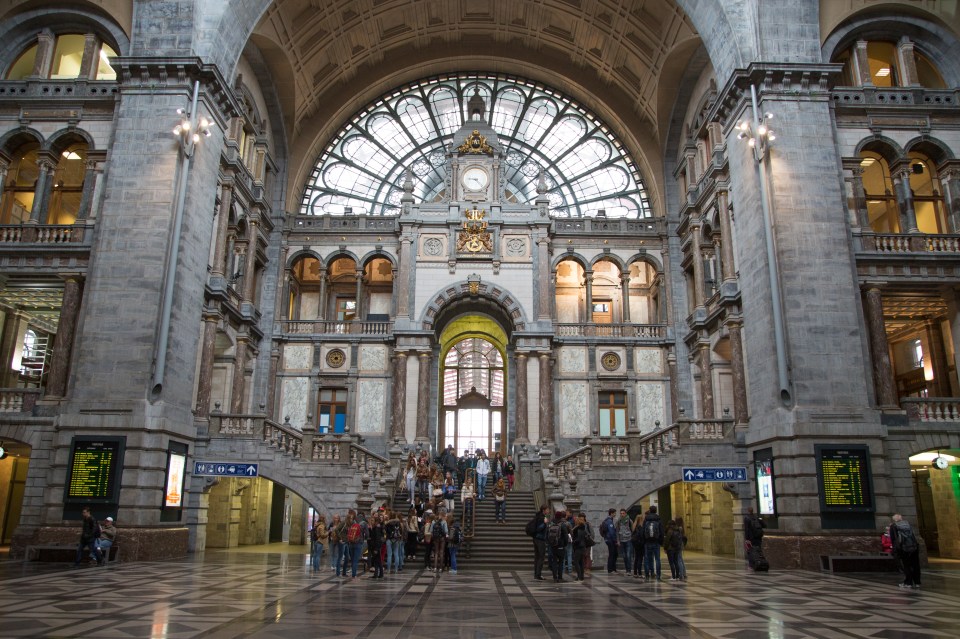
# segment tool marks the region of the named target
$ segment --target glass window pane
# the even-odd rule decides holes
[[[100,48],[98,64],[95,79],[100,80],[116,80],[116,73],[109,62],[109,58],[113,57],[117,57],[117,53],[108,45],[102,44]]]
[[[626,435],[626,410],[619,408],[613,411],[615,430],[616,435],[621,437]]]
[[[611,410],[608,408],[601,408],[599,412],[599,418],[600,436],[610,436],[611,432]]]
[[[345,432],[345,428],[346,414],[339,412],[335,416],[335,422],[334,433],[341,433]]]
[[[896,48],[894,44],[889,42],[869,42],[867,46],[868,63],[873,84],[879,87],[890,87],[899,86],[899,70],[896,64]]]
[[[62,79],[77,78],[80,72],[85,42],[85,35],[71,34],[69,35],[62,35],[57,38],[54,53],[51,75],[51,79]]]
[[[27,78],[32,74],[35,64],[38,45],[34,44],[21,54],[20,56],[11,67],[7,75],[7,80],[21,80]]]
[[[930,61],[927,57],[920,53],[915,51],[915,61],[919,84],[925,88],[938,89],[946,88],[946,85],[936,67]]]

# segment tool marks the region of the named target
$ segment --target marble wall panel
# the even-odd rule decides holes
[[[369,306],[367,313],[371,314],[390,315],[392,308],[392,295],[389,293],[374,293],[370,295]]]
[[[565,382],[560,384],[560,437],[582,437],[590,435],[587,398],[588,392],[587,382]]]
[[[586,371],[586,358],[587,352],[585,347],[572,347],[568,346],[561,349],[559,355],[560,373],[577,373]]]
[[[663,368],[663,357],[660,349],[656,348],[635,348],[635,364],[636,372],[640,374],[662,374]]]
[[[289,377],[283,378],[282,389],[282,398],[281,402],[282,410],[280,416],[281,421],[285,421],[289,416],[291,425],[300,430],[306,421],[310,379],[306,377]]]
[[[663,382],[638,382],[636,389],[637,427],[641,433],[647,433],[655,430],[655,421],[660,421],[662,428],[666,423],[665,391]]]
[[[357,407],[356,432],[360,434],[368,434],[381,435],[385,433],[385,415],[384,402],[385,384],[383,379],[362,379],[358,381],[357,394]]]
[[[508,262],[529,261],[531,242],[529,235],[523,234],[504,234],[501,240],[501,253],[504,261]]]
[[[381,372],[387,370],[387,350],[385,346],[379,345],[369,345],[360,347],[360,371],[370,371]]]
[[[314,292],[308,292],[302,296],[300,300],[299,319],[307,321],[316,319],[319,315],[319,302],[318,293]]]
[[[309,370],[312,365],[312,360],[313,346],[309,344],[286,344],[283,350],[283,368],[286,370]]]

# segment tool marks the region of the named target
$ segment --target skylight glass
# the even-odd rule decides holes
[[[532,205],[537,197],[537,180],[543,172],[548,190],[550,214],[555,217],[593,217],[602,209],[607,217],[651,217],[645,185],[633,161],[623,152],[623,147],[596,117],[559,92],[534,82],[496,74],[467,73],[429,78],[403,87],[385,95],[354,116],[326,148],[309,176],[301,202],[301,215],[399,215],[405,169],[414,173],[414,198],[419,202],[441,202],[447,199],[445,180],[447,150],[463,141],[452,138],[465,120],[467,102],[476,90],[486,103],[486,119],[497,133],[505,150],[505,196],[508,201]]]

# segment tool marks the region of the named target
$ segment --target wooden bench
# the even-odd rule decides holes
[[[28,545],[25,550],[25,561],[40,561],[42,555],[45,551],[49,553],[59,553],[60,557],[57,561],[74,561],[76,558],[77,544],[50,543],[48,544],[40,544]],[[120,561],[120,547],[118,543],[114,543],[110,548],[105,559],[107,563]],[[85,552],[85,556],[89,556],[89,548]],[[67,558],[61,558],[66,554]]]
[[[897,572],[899,568],[898,560],[893,556],[888,554],[870,554],[854,555],[820,555],[821,570],[827,572]]]

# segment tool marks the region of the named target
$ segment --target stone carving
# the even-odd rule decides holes
[[[344,351],[338,348],[328,350],[325,360],[327,365],[331,368],[341,368],[346,361],[346,355]]]
[[[658,374],[662,374],[662,356],[660,350],[655,348],[635,348],[635,364],[637,373]]]
[[[381,434],[385,433],[384,410],[384,380],[362,379],[358,382],[357,391],[357,411],[356,432],[362,434]]]
[[[586,350],[581,347],[564,347],[560,352],[559,357],[560,371],[564,373],[582,372],[586,372]]]
[[[360,353],[360,370],[365,371],[382,371],[386,370],[386,359],[387,355],[385,346],[362,346]]]
[[[515,257],[521,257],[525,255],[526,249],[526,241],[522,238],[511,238],[506,241],[506,250],[508,256]]]
[[[281,410],[280,419],[284,420],[289,416],[291,425],[297,429],[301,429],[306,420],[309,391],[309,379],[305,377],[283,378]]]
[[[600,361],[603,368],[608,371],[615,371],[620,368],[621,362],[621,358],[619,354],[615,352],[610,351],[603,354]]]
[[[313,346],[308,344],[286,344],[283,350],[283,368],[286,370],[309,370],[311,366]]]
[[[561,408],[560,419],[560,437],[582,437],[591,435],[587,409],[587,384],[582,382],[567,382],[560,385],[560,396],[559,403]]]
[[[425,240],[423,244],[423,250],[425,255],[433,257],[440,256],[443,252],[443,243],[441,239],[434,237]]]
[[[637,427],[641,433],[647,433],[655,430],[655,421],[661,421],[661,427],[666,426],[666,417],[664,387],[662,382],[638,382],[636,388],[637,422]]]

